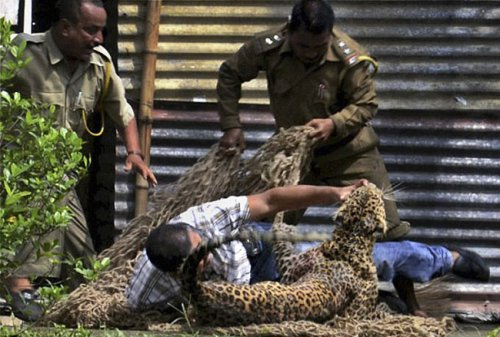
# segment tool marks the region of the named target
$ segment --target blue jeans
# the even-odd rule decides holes
[[[451,252],[443,246],[437,245],[429,245],[412,241],[391,241],[387,242],[376,242],[373,252],[373,256],[379,281],[391,281],[397,276],[404,276],[416,282],[427,282],[436,277],[445,275],[450,272],[453,264]],[[267,280],[279,280],[279,274],[277,268],[275,255],[270,244],[260,241],[259,244],[259,253],[249,257],[251,265],[251,283],[254,283]],[[318,242],[303,242],[295,244],[295,251],[301,252],[318,245]],[[253,229],[259,231],[268,231],[271,227],[270,223],[252,222],[248,226]]]
[[[264,241],[258,241],[255,248],[256,254],[250,253],[247,248],[247,253],[251,266],[251,273],[250,284],[251,284],[263,281],[278,281],[280,277],[276,263],[276,257],[271,244]],[[253,230],[260,231],[268,231],[272,228],[270,223],[252,222],[247,225]]]
[[[453,264],[451,252],[443,246],[437,245],[429,245],[412,241],[390,241],[388,242],[376,242],[373,252],[373,256],[379,281],[391,281],[397,276],[404,276],[416,282],[427,282],[436,277],[445,275],[450,272]],[[295,246],[299,251],[304,251],[319,244],[316,242],[300,243]]]
[[[395,276],[404,276],[416,282],[427,282],[436,277],[442,276],[450,272],[453,264],[451,252],[445,247],[438,245],[427,245],[422,243],[411,241],[399,241],[395,242],[384,242],[376,243],[374,248],[373,255],[379,280],[388,281],[392,281]]]

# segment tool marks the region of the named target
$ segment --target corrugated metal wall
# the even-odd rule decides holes
[[[474,250],[485,256],[492,272],[492,283],[482,284],[456,281],[453,285],[457,307],[472,308],[476,311],[500,310],[500,43],[500,1],[395,1],[337,1],[333,3],[338,25],[370,50],[380,62],[377,86],[380,99],[380,113],[373,122],[381,138],[381,149],[393,182],[402,188],[397,194],[402,218],[409,220],[414,226],[408,238],[433,243],[456,243]],[[161,182],[173,181],[209,149],[219,138],[215,101],[216,72],[220,63],[255,33],[285,21],[293,1],[187,1],[163,1],[155,96],[157,107],[153,132],[152,166]],[[138,101],[142,65],[143,29],[146,1],[120,1],[119,12],[119,69],[132,101]],[[273,133],[272,118],[268,112],[265,79],[261,78],[244,85],[244,100],[243,114],[248,144],[248,156]],[[116,185],[117,227],[123,227],[133,214],[133,180],[119,173]],[[304,229],[327,230],[328,209],[312,208],[304,222]]]

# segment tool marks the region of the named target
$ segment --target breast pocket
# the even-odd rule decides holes
[[[311,83],[313,86],[314,91],[312,104],[316,113],[324,117],[330,116],[341,110],[336,108],[339,104],[339,96],[341,98],[339,78],[339,68],[341,64],[338,62],[326,62],[313,76],[311,79]]]
[[[37,102],[49,105],[54,105],[56,110],[57,116],[57,125],[65,126],[64,112],[65,102],[65,96],[64,92],[54,92],[32,91],[31,97]]]
[[[329,107],[332,105],[332,102],[336,96],[335,92],[336,88],[332,88],[328,82],[324,81],[320,81],[312,85],[311,99],[310,106],[311,104],[311,109],[316,118],[328,118],[331,114]]]
[[[69,109],[68,116],[68,123],[71,129],[75,131],[80,135],[84,132],[85,128],[85,124],[87,124],[87,127],[93,130],[98,127],[96,125],[98,121],[97,114],[95,107],[96,106],[95,97],[93,94],[86,94],[82,92],[78,94],[71,109]]]

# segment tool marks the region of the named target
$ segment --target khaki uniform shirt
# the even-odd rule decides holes
[[[375,63],[358,43],[336,28],[332,29],[332,43],[322,61],[308,68],[294,56],[288,41],[286,27],[283,26],[260,34],[245,44],[231,57],[220,66],[217,89],[222,130],[241,126],[238,114],[238,102],[241,96],[241,84],[257,77],[258,73],[262,71],[266,72],[271,110],[274,116],[277,128],[302,125],[315,118],[331,118],[336,126],[330,139],[319,145],[315,153],[315,163],[328,162],[369,150],[377,146],[378,138],[368,122],[376,115],[378,105],[372,76]]]
[[[74,73],[70,74],[68,67],[61,52],[55,43],[50,31],[32,35],[20,34],[14,39],[17,43],[24,40],[28,43],[23,55],[32,59],[28,65],[17,73],[13,81],[13,89],[20,92],[24,97],[31,98],[38,102],[51,104],[55,105],[58,112],[58,124],[74,131],[81,136],[85,133],[85,129],[82,118],[82,109],[86,118],[95,110],[104,86],[105,72],[105,61],[111,62],[110,54],[101,46],[95,47],[89,62],[80,62]],[[134,117],[133,108],[126,102],[124,86],[112,66],[108,90],[103,101],[104,111],[110,116],[116,127],[121,129],[125,128]],[[91,130],[95,132],[99,130]]]

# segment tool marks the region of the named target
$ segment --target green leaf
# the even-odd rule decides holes
[[[8,183],[6,182],[8,181],[4,181],[4,185],[3,183],[6,192],[8,195],[12,194],[12,191]],[[4,175],[7,175],[5,174],[6,170],[4,170]]]
[[[12,177],[14,178],[18,176],[24,172],[29,168],[29,166],[21,167],[15,163],[12,163],[10,168],[11,174],[12,172]]]
[[[23,192],[21,192],[7,195],[5,202],[5,205],[8,206],[12,205],[19,202],[21,199],[27,196],[31,195],[31,193],[27,191]]]
[[[5,100],[6,102],[10,103],[11,99],[11,98],[8,92],[4,91],[1,91],[0,94],[1,98]]]

